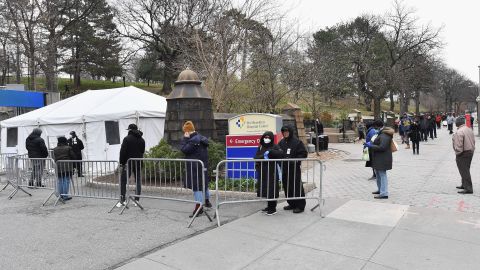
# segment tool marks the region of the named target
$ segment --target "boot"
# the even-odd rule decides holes
[[[195,209],[193,211],[191,215],[188,216],[191,218],[195,215],[195,213],[200,206],[200,204],[196,204]],[[197,216],[197,217],[201,215],[202,213],[203,215],[203,208],[201,208],[198,213]]]
[[[206,199],[205,202],[204,206],[208,208],[211,208],[212,206],[211,201],[210,203],[209,199]]]
[[[408,143],[405,149],[410,149],[410,145]]]

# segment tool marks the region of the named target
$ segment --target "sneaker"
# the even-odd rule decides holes
[[[269,208],[268,207],[263,209],[262,208],[261,212],[264,213],[268,212]]]
[[[212,208],[212,205],[208,199],[205,201],[205,202],[204,206],[208,208]]]
[[[304,212],[304,209],[296,208],[293,210],[293,213],[300,213]]]
[[[266,213],[267,216],[271,216],[276,214],[277,213],[276,209],[268,209]]]
[[[70,200],[73,198],[71,197],[62,197],[62,199],[65,201]]]
[[[137,207],[138,205],[136,201],[137,200],[132,200],[132,206]]]
[[[125,203],[123,202],[118,202],[116,205],[117,209],[118,208],[125,206]]]
[[[375,180],[376,178],[376,176],[373,176],[368,179],[369,180]]]
[[[288,205],[282,208],[285,210],[292,210],[296,209],[292,206]]]

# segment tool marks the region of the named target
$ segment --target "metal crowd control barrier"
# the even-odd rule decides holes
[[[64,202],[65,198],[76,197],[113,200],[118,200],[119,196],[118,190],[119,168],[117,161],[89,160],[58,160],[55,167],[56,173],[57,188],[47,199],[44,204],[54,195],[57,197],[54,206],[59,202]]]
[[[3,173],[2,173],[6,183],[4,185],[0,190],[0,192],[5,190],[9,185],[13,187],[15,190],[16,186],[16,182],[15,179],[16,179],[15,175],[16,169],[15,171],[16,165],[16,155],[14,154],[10,155],[6,154],[1,158],[5,160],[3,162],[4,169]]]
[[[134,202],[139,208],[143,210],[143,206],[139,203],[139,198],[167,200],[194,204],[198,206],[194,212],[188,225],[189,228],[193,222],[202,210],[210,221],[213,221],[204,206],[206,189],[206,181],[206,170],[202,161],[198,160],[182,159],[173,159],[133,158],[128,160],[120,178],[121,196],[121,203],[123,195],[125,204],[120,214],[128,207],[129,203]],[[195,197],[191,190],[198,190]],[[129,185],[129,179],[133,179],[133,185]]]
[[[301,209],[305,207],[305,203],[302,200],[308,199],[317,200],[318,204],[310,210],[313,211],[320,206],[320,215],[323,216],[322,182],[324,166],[322,162],[316,159],[272,159],[268,160],[262,159],[258,160],[251,159],[247,160],[223,160],[217,165],[216,172],[216,210],[215,215],[217,219],[217,225],[221,226],[219,209],[221,205],[252,202],[283,201],[287,201]]]
[[[56,185],[55,166],[53,159],[49,158],[28,158],[15,156],[13,163],[13,175],[15,179],[15,188],[13,192],[9,195],[9,199],[13,198],[20,189],[22,191],[30,196],[33,196],[24,188],[39,189],[44,189],[55,190]]]
[[[9,153],[7,154],[0,154],[0,175],[3,175],[7,173],[8,159],[8,158],[17,155],[14,153]]]

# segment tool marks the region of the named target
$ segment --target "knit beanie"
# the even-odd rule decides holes
[[[192,122],[193,121],[186,121],[183,126],[183,132],[194,132],[195,130],[195,128]]]

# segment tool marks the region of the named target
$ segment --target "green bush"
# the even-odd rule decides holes
[[[171,146],[170,146],[166,140],[162,139],[159,143],[159,144],[151,148],[150,149],[150,150],[146,152],[145,157],[148,158],[167,158],[169,159],[182,158],[183,156],[181,152],[175,149]]]
[[[212,180],[214,180],[212,176],[213,176],[213,171],[216,170],[216,167],[218,163],[226,158],[225,146],[221,143],[216,142],[212,140],[209,140],[208,155],[209,159],[208,170],[209,174],[208,174]]]
[[[184,172],[180,170],[180,165],[173,164],[171,165],[159,164],[156,162],[149,161],[145,161],[143,165],[146,179],[163,179],[166,181],[172,181],[180,179]],[[168,144],[166,140],[162,139],[159,144],[151,148],[146,152],[145,157],[148,158],[153,158],[174,159],[183,158],[182,153],[174,148]],[[178,179],[172,179],[176,177]]]
[[[233,191],[242,192],[255,192],[256,190],[256,180],[252,178],[242,178],[240,179],[219,179],[219,190]],[[209,189],[213,190],[216,188],[215,183],[215,181],[211,181],[209,184]]]

